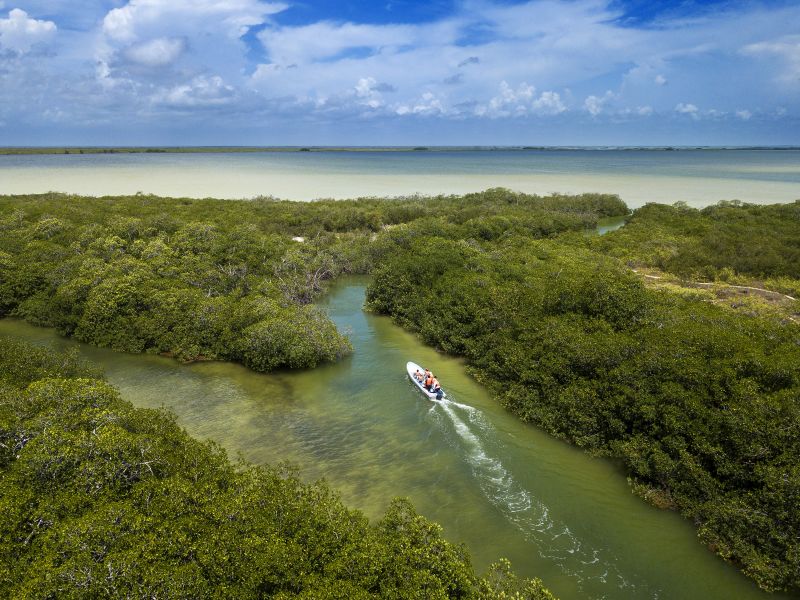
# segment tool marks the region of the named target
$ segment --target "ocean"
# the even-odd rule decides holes
[[[597,192],[618,194],[632,209],[648,202],[672,203],[682,201],[699,208],[725,199],[757,203],[790,202],[800,198],[800,149],[716,149],[647,150],[639,149],[510,149],[398,151],[368,149],[356,151],[268,151],[264,152],[10,155],[0,156],[0,194],[22,194],[55,191],[86,195],[122,195],[140,193],[179,197],[251,198],[265,195],[294,200],[310,200],[322,198],[389,197],[414,195],[461,194],[499,186],[535,194]]]

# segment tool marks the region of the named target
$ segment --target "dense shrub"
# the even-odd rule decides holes
[[[498,239],[516,231],[538,238],[594,225],[599,215],[622,214],[628,210],[618,197],[601,195],[537,197],[496,189],[469,196],[297,203],[262,199],[247,201],[169,199],[147,196],[92,198],[54,194],[0,198],[0,315],[17,315],[35,324],[56,327],[60,332],[89,343],[122,351],[167,353],[182,360],[221,359],[240,361],[253,369],[304,368],[340,358],[351,350],[348,342],[324,315],[306,307],[341,273],[368,272],[381,257],[374,247],[375,232],[406,222],[420,222],[426,227],[480,239]],[[294,242],[292,236],[305,237],[305,243]]]
[[[80,363],[74,355],[59,354],[0,338],[0,597],[9,598],[163,597],[168,598],[427,598],[508,598],[553,599],[538,581],[518,581],[502,561],[483,579],[476,577],[463,548],[443,540],[439,526],[416,514],[409,502],[396,499],[382,519],[372,525],[360,512],[347,509],[324,483],[304,485],[290,469],[231,464],[218,446],[190,438],[167,412],[133,408],[89,366]]]
[[[800,512],[798,503],[800,452],[800,332],[796,326],[785,326],[645,288],[641,280],[620,262],[593,252],[585,239],[532,240],[522,237],[476,244],[460,239],[424,236],[411,227],[385,240],[384,259],[367,291],[368,304],[447,352],[465,356],[475,373],[518,416],[595,453],[623,459],[639,489],[645,488],[663,504],[675,506],[699,525],[700,538],[722,556],[738,564],[765,589],[800,588]]]
[[[800,200],[793,203],[773,205],[758,205],[735,202],[723,202],[698,210],[679,204],[672,206],[649,204],[635,211],[624,228],[595,240],[598,250],[609,252],[637,264],[656,267],[683,277],[724,278],[730,272],[759,278],[784,277],[800,279]]]

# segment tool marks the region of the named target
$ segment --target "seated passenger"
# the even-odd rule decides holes
[[[433,383],[434,379],[433,374],[429,371],[426,370],[426,377],[424,383],[425,388],[429,390],[432,388]]]
[[[421,382],[424,380],[424,376],[422,372],[418,369],[416,369],[416,371],[413,376],[416,381]]]

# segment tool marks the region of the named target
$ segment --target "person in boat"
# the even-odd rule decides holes
[[[441,400],[444,394],[444,393],[437,379],[434,377],[430,391],[436,395],[436,400]]]
[[[418,369],[416,369],[416,371],[413,376],[415,380],[421,383],[424,379],[424,374]]]
[[[430,371],[426,369],[425,374],[424,387],[428,390],[430,391],[432,389],[433,383],[435,379],[433,375]]]

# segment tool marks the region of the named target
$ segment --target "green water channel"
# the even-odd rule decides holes
[[[714,556],[698,542],[692,525],[675,514],[656,510],[631,494],[622,470],[614,462],[592,458],[505,413],[469,375],[461,361],[438,354],[386,318],[362,312],[366,279],[351,278],[340,281],[322,303],[339,328],[350,335],[356,353],[341,363],[304,372],[261,375],[231,363],[182,364],[159,356],[122,354],[86,346],[16,320],[0,320],[0,334],[58,348],[78,346],[84,356],[104,367],[107,378],[137,407],[169,407],[192,436],[214,440],[255,463],[290,461],[298,465],[305,480],[327,479],[350,507],[358,507],[373,519],[380,516],[394,496],[408,496],[422,514],[442,524],[448,540],[467,544],[478,571],[501,556],[509,558],[519,574],[539,576],[560,598],[638,598],[719,600],[781,597],[763,593],[735,569]],[[430,402],[406,379],[405,364],[409,359],[433,369],[451,399],[441,403]]]

